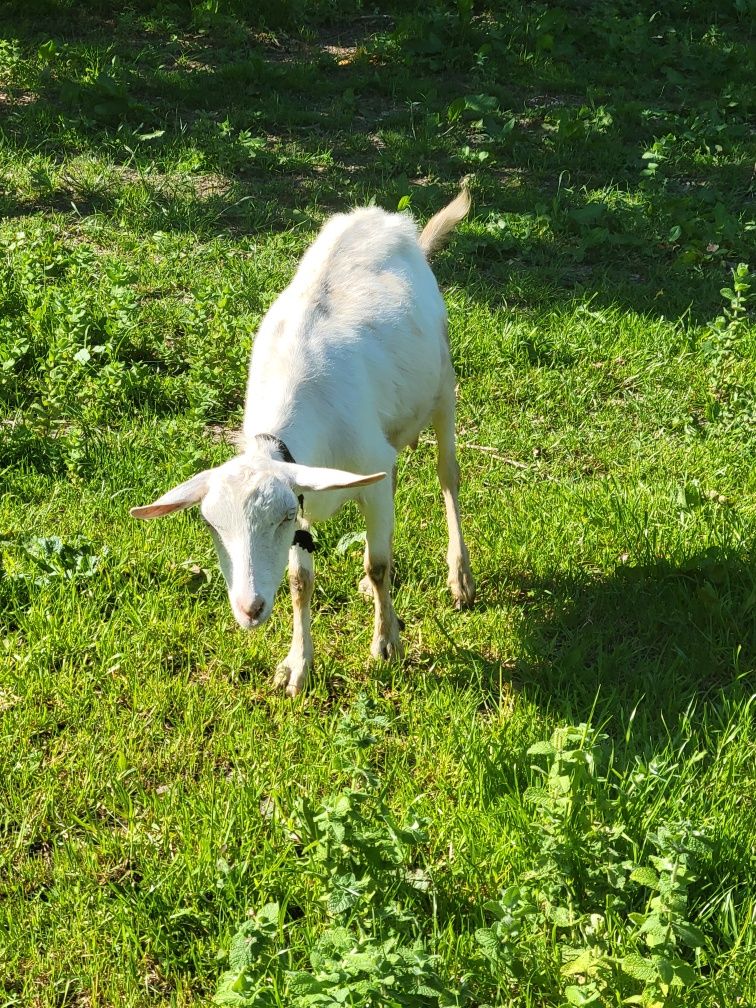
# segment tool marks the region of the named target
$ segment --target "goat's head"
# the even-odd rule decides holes
[[[262,461],[239,456],[222,465],[204,471],[175,487],[149,505],[131,508],[130,515],[143,519],[157,518],[198,503],[211,532],[227,587],[232,611],[239,625],[246,629],[259,626],[266,621],[272,610],[275,592],[282,577],[294,535],[300,495],[359,487],[381,480],[386,474],[360,475],[340,470],[312,467],[266,459]]]

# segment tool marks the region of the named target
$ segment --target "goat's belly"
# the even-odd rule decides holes
[[[409,445],[415,445],[419,436],[430,424],[437,405],[442,384],[440,378],[441,368],[431,352],[426,357],[427,365],[424,370],[418,370],[415,384],[405,383],[404,388],[395,388],[395,401],[391,404],[392,408],[383,412],[382,426],[385,437],[397,452]]]
[[[397,452],[409,445],[416,447],[420,435],[425,428],[429,426],[431,419],[430,411],[421,417],[415,417],[399,425],[392,426],[385,432],[387,440]]]

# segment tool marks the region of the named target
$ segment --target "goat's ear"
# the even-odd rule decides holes
[[[292,481],[295,493],[305,493],[315,491],[346,489],[368,485],[385,478],[386,473],[382,472],[368,475],[362,475],[337,469],[313,467],[289,463],[285,466]]]
[[[130,509],[131,516],[141,519],[149,519],[161,517],[177,510],[184,509],[198,503],[204,496],[208,489],[209,470],[205,470],[175,487],[149,505],[134,507]]]

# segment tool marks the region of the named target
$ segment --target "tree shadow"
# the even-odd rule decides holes
[[[690,725],[702,724],[723,701],[746,701],[756,685],[756,563],[751,555],[708,549],[678,562],[659,558],[640,565],[620,565],[607,576],[556,572],[548,576],[506,579],[497,586],[511,605],[522,607],[519,655],[506,668],[475,650],[454,648],[443,655],[451,675],[461,685],[469,681],[471,668],[480,676],[486,702],[494,708],[502,698],[502,684],[561,719],[574,723],[590,719],[616,739],[623,739],[632,722],[635,752],[652,752],[668,739],[683,716]]]
[[[752,187],[751,162],[741,155],[744,69],[737,64],[737,20],[723,20],[706,36],[703,10],[669,9],[664,23],[626,17],[590,3],[559,21],[557,33],[541,38],[538,17],[525,8],[502,11],[465,24],[441,9],[403,19],[398,8],[334,26],[322,13],[297,33],[262,34],[256,16],[195,19],[179,8],[104,16],[47,3],[46,18],[6,15],[6,32],[27,53],[40,52],[32,79],[15,81],[5,97],[10,109],[2,132],[6,151],[19,153],[33,147],[39,160],[21,198],[10,190],[0,201],[6,216],[51,210],[120,215],[146,227],[236,235],[318,221],[316,217],[374,197],[391,209],[410,191],[416,212],[433,213],[465,171],[475,170],[477,219],[453,251],[505,292],[511,272],[539,274],[555,301],[582,292],[654,315],[711,318],[718,306],[718,291],[733,259],[747,257],[742,218]],[[659,136],[672,138],[658,155],[659,175],[644,182],[644,203],[620,197],[637,187],[646,164],[641,155]],[[455,102],[469,94],[486,100],[478,127],[464,111],[455,118]],[[717,162],[701,165],[697,151],[718,141],[723,151]],[[69,162],[79,156],[98,160],[104,169],[71,172]],[[660,266],[675,277],[660,290]],[[178,190],[163,182],[165,175],[184,179]],[[544,45],[555,47],[549,61],[538,56]],[[610,186],[617,199],[591,195]]]

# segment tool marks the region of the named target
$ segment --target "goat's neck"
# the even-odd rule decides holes
[[[311,424],[303,423],[301,415],[295,423],[274,423],[264,427],[260,424],[255,424],[251,429],[247,428],[244,432],[244,443],[246,453],[283,461],[294,461],[299,464],[310,465],[319,465],[328,464],[320,457],[322,453],[318,449],[325,440],[318,428],[317,419]]]
[[[316,450],[309,437],[290,435],[286,432],[274,432],[266,431],[251,435],[245,435],[243,453],[262,461],[279,461],[305,465],[325,465],[332,464],[330,456]]]
[[[254,435],[255,448],[261,450],[265,456],[271,458],[275,455],[282,461],[288,463],[295,463],[296,461],[285,441],[276,435],[267,432]]]

